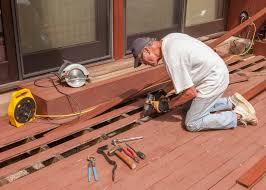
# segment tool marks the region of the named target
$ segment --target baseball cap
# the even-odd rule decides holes
[[[144,47],[155,40],[154,38],[146,37],[141,37],[143,38],[138,38],[135,40],[133,42],[131,46],[131,50],[134,58],[135,59],[134,64],[134,68],[135,68],[141,65],[142,63],[139,56],[142,51]]]

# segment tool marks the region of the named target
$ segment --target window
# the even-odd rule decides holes
[[[185,33],[187,33],[191,35],[196,37],[217,32],[222,31],[225,29],[225,21],[224,17],[225,13],[225,8],[227,1],[225,0],[199,0],[201,1],[195,0],[187,0],[186,10],[185,29]]]
[[[89,62],[92,60],[110,55],[109,46],[109,1],[107,0],[22,0],[17,0],[18,19],[19,25],[20,44],[23,61],[23,72],[24,76],[50,71],[61,66],[64,61],[68,61],[77,63],[84,62]]]
[[[180,5],[182,1],[172,0],[163,0],[165,1],[159,0],[126,0],[126,26],[127,46],[128,49],[133,40],[138,37],[143,36],[150,36],[160,38],[169,33],[178,31],[181,29],[180,22],[180,14],[182,10]]]

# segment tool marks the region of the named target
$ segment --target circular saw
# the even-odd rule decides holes
[[[29,89],[22,89],[13,93],[12,92],[11,98],[8,109],[8,114],[10,123],[14,126],[17,127],[19,127],[30,121],[34,120],[36,113],[36,103]]]
[[[82,65],[78,64],[73,64],[69,62],[65,62],[61,67],[58,72],[59,77],[61,81],[66,83],[71,87],[77,88],[83,86],[89,78],[89,73],[87,69]]]

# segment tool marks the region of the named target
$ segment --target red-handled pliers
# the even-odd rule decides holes
[[[128,156],[134,160],[135,162],[139,163],[139,160],[137,156],[133,150],[132,150],[128,147],[126,148],[122,147],[123,152]]]

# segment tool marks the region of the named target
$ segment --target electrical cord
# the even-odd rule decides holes
[[[59,115],[58,116],[58,117],[55,115],[40,115],[36,114],[35,116],[38,118],[58,118],[70,117],[77,116],[78,121],[79,120],[82,113],[80,106],[78,102],[75,98],[70,95],[66,93],[61,91],[58,87],[61,84],[55,84],[55,80],[53,78],[49,77],[45,78],[48,79],[52,84],[51,86],[45,85],[41,85],[36,83],[44,79],[39,79],[34,81],[34,85],[38,87],[47,88],[54,87],[57,91],[58,92],[66,96],[68,101],[70,105],[72,110],[73,110],[73,103],[71,102],[75,102],[76,106],[78,110],[79,111],[74,113],[76,114]],[[60,78],[57,73],[51,73],[54,74],[60,81]]]
[[[254,30],[252,38],[250,43],[248,47],[249,48],[247,48],[241,53],[237,55],[233,55],[229,58],[226,60],[224,61],[226,62],[232,59],[233,57],[238,56],[243,56],[245,55],[250,51],[254,44],[256,33],[257,31],[255,23],[254,22],[250,24],[254,27]],[[235,45],[235,40],[233,42]]]

